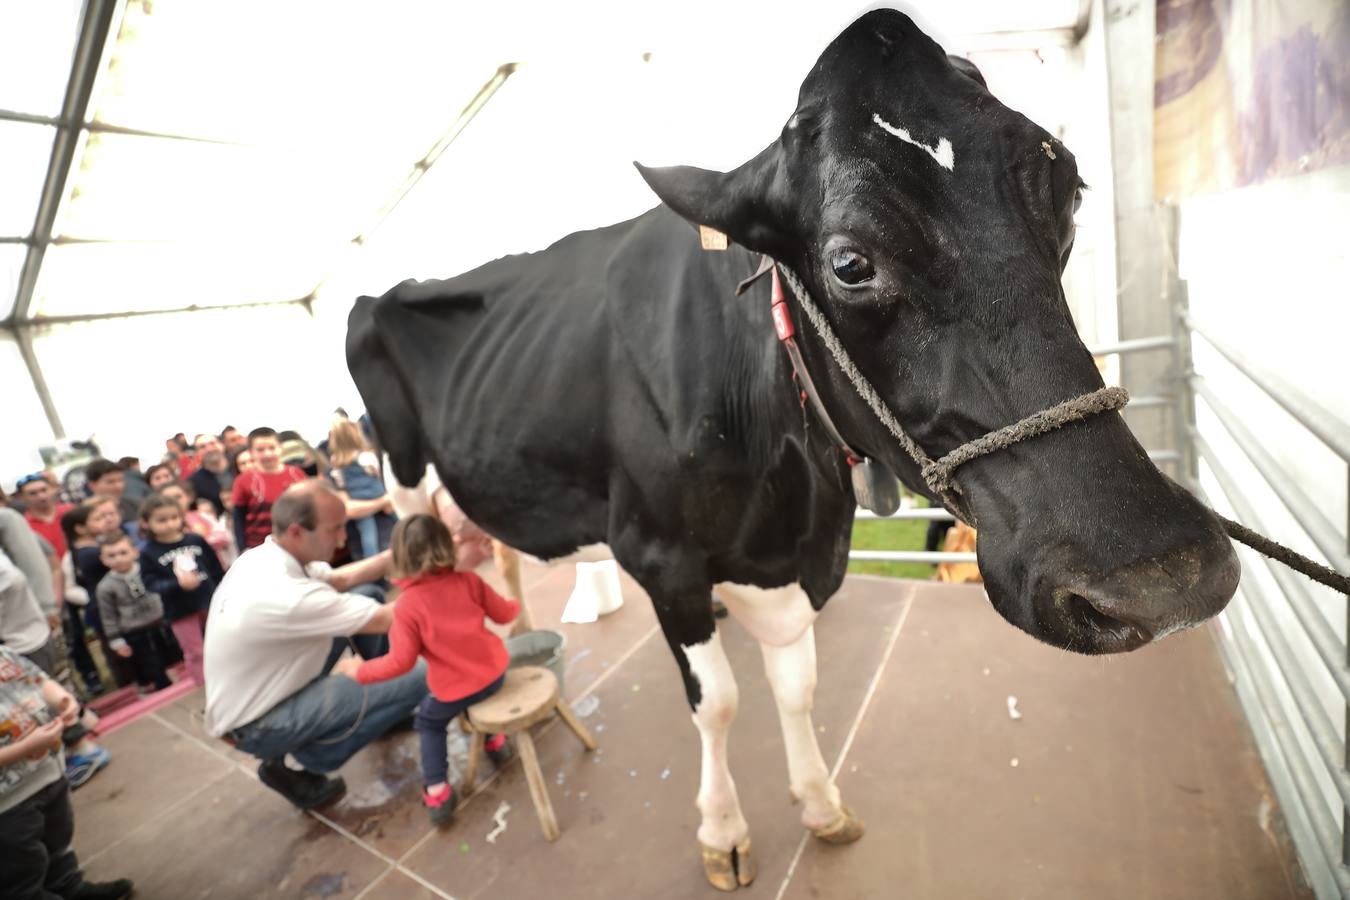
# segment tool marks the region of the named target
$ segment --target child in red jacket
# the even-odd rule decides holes
[[[499,691],[510,659],[504,644],[484,626],[484,615],[501,625],[513,621],[520,611],[520,603],[501,597],[474,572],[455,572],[455,549],[449,530],[438,518],[428,515],[415,515],[397,522],[391,540],[393,575],[402,592],[396,603],[388,654],[373,660],[346,659],[334,669],[365,684],[387,680],[411,671],[419,655],[427,661],[429,693],[419,707],[414,723],[420,738],[421,764],[426,787],[422,798],[434,824],[441,825],[451,820],[457,800],[448,781],[447,727],[463,710]],[[497,765],[510,756],[503,734],[487,738],[484,749]]]

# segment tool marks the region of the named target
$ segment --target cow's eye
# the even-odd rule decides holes
[[[833,254],[830,261],[833,272],[837,279],[846,286],[856,286],[871,280],[875,275],[875,270],[870,260],[855,251],[849,250],[839,250]]]

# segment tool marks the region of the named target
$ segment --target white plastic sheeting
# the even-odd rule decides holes
[[[182,137],[83,131],[28,314],[55,319],[316,298],[313,318],[298,305],[30,326],[39,361],[69,437],[95,436],[111,455],[157,456],[170,433],[268,424],[320,438],[335,404],[360,409],[341,360],[346,311],[357,293],[379,293],[406,277],[446,277],[506,253],[540,249],[568,232],[621,220],[656,204],[630,161],[732,168],[775,137],[795,103],[797,87],[822,48],[859,8],[806,2],[684,3],[655,7],[605,0],[568,4],[333,3],[303,0],[268,6],[265,15],[240,15],[237,5],[199,0],[130,0],[118,6],[88,110],[94,124]],[[31,4],[0,1],[1,71],[0,108],[52,117],[58,115],[80,3]],[[1024,50],[976,55],[999,96],[1057,133],[1075,63],[1051,47],[1040,57]],[[1023,29],[1063,29],[1075,22],[1078,0],[1011,5],[970,0],[924,9],[928,26],[949,34],[948,50],[981,44],[971,33]],[[23,139],[0,141],[0,170],[12,170],[18,203],[0,213],[0,237],[20,237],[31,227],[54,128],[0,121]],[[415,167],[502,64],[521,66],[386,220],[380,214]],[[10,313],[24,245],[0,243],[0,319]],[[11,345],[0,356],[9,393],[32,391]],[[27,414],[9,442],[45,444],[51,431]]]

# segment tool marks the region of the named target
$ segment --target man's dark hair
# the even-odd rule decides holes
[[[301,435],[297,432],[293,430],[285,430],[277,433],[278,440],[282,442],[297,440],[302,440]]]
[[[118,465],[125,471],[130,470],[139,470],[139,458],[129,456],[125,456],[117,460]]]
[[[253,443],[257,438],[269,437],[279,440],[278,434],[274,429],[264,426],[251,430],[248,434],[248,442],[247,446],[251,448]]]
[[[293,523],[308,531],[316,530],[318,523],[317,497],[323,491],[310,484],[303,488],[291,488],[284,491],[271,507],[273,535],[283,535]]]
[[[86,480],[90,483],[97,482],[107,475],[114,472],[123,472],[124,468],[117,463],[105,458],[97,458],[88,463],[85,469]]]

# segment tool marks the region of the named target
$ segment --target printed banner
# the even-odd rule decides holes
[[[1230,189],[1350,161],[1350,3],[1345,0],[1157,0],[1154,117],[1155,191],[1164,200]]]

